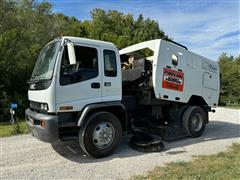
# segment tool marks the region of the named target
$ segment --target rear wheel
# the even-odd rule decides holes
[[[193,137],[197,137],[201,136],[205,129],[207,120],[207,115],[206,113],[201,107],[197,106],[190,106],[192,107],[188,107],[185,111],[182,118],[183,124],[185,128],[188,133],[189,136]]]
[[[97,112],[89,117],[86,122],[87,122],[84,126],[80,128],[79,137],[80,146],[81,146],[84,152],[88,155],[92,157],[99,158],[107,156],[113,153],[120,141],[122,134],[122,128],[121,124],[119,120],[114,114],[107,112]]]

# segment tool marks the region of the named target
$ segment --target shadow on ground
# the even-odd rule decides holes
[[[77,141],[73,142],[58,143],[52,144],[53,149],[59,154],[65,158],[71,161],[79,163],[89,163],[106,161],[119,158],[131,157],[135,156],[144,155],[144,153],[138,152],[130,148],[128,145],[129,139],[130,141],[130,136],[122,138],[122,141],[117,149],[114,154],[108,157],[99,159],[95,159],[87,157],[80,148],[78,143]],[[232,123],[220,121],[210,121],[210,123],[208,124],[204,133],[201,137],[197,138],[191,138],[187,137],[164,143],[165,145],[165,151],[168,151],[174,148],[200,143],[206,141],[212,141],[224,139],[228,139],[233,138],[240,137],[240,125]],[[184,151],[178,151],[171,153],[168,154],[184,153]]]

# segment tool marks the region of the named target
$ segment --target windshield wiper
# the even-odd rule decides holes
[[[38,75],[34,75],[36,76],[32,76],[34,77],[27,81],[28,85],[29,84],[35,83],[44,82],[51,80],[51,78],[43,79],[45,78],[39,78],[39,76]]]
[[[28,84],[35,83],[41,82],[40,81],[39,76],[37,74],[33,74],[33,75],[30,80],[27,81]]]

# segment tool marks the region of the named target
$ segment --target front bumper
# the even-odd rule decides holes
[[[51,143],[54,142],[58,141],[59,137],[58,128],[58,116],[53,115],[49,115],[36,112],[33,111],[28,108],[25,112],[26,120],[27,123],[29,127],[32,131],[33,135],[38,139],[42,141]],[[40,124],[43,120],[45,122],[45,126],[43,129]]]

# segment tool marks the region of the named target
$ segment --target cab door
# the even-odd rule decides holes
[[[75,42],[74,46],[77,64],[75,65],[71,65],[69,64],[67,48],[65,46],[62,58],[60,68],[59,80],[56,85],[56,107],[58,112],[64,111],[81,111],[83,107],[88,104],[102,102],[101,80],[102,78],[101,69],[102,65],[101,64],[102,57],[100,55],[100,51],[99,47],[90,45],[82,44],[76,44]]]
[[[103,68],[102,75],[102,100],[106,102],[107,101],[116,101],[121,100],[122,93],[121,84],[122,83],[121,78],[121,71],[119,55],[118,51],[116,49],[112,49],[102,48],[102,52],[101,50],[103,60],[102,63]]]

